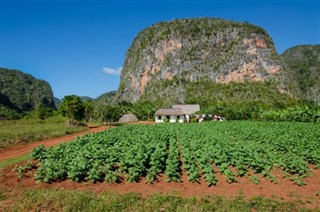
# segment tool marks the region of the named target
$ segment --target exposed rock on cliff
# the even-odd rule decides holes
[[[185,85],[189,83],[207,81],[217,83],[244,82],[249,81],[257,82],[274,81],[281,81],[282,72],[279,58],[276,52],[271,38],[266,31],[259,27],[246,23],[240,23],[219,19],[199,18],[197,19],[183,19],[160,23],[147,28],[138,34],[127,53],[121,76],[121,83],[115,98],[116,101],[126,101],[134,103],[142,98],[149,99],[153,99],[154,95],[161,98],[166,98],[171,101],[177,103],[186,101],[187,97],[187,89]]]

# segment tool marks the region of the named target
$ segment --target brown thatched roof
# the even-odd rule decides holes
[[[159,115],[157,116],[162,115],[160,116],[164,115],[162,116],[176,115],[174,116],[184,115],[184,113],[181,109],[177,109],[171,108],[173,109],[160,109],[155,112],[155,115]]]
[[[180,104],[182,105],[172,105],[172,108],[177,108],[181,109],[184,113],[185,114],[189,114],[189,115],[194,113],[200,111],[200,105],[198,104],[186,104],[184,105]]]
[[[119,120],[118,122],[123,123],[136,122],[138,121],[137,117],[133,114],[124,114]]]

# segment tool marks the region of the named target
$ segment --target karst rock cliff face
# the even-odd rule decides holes
[[[143,97],[147,99],[152,97],[154,93],[161,97],[161,93],[175,98],[177,102],[183,103],[186,97],[186,93],[184,83],[207,81],[221,83],[255,81],[259,81],[263,82],[271,79],[278,80],[282,73],[278,55],[275,50],[273,42],[271,38],[266,31],[259,27],[246,23],[241,23],[219,19],[207,18],[200,18],[196,19],[183,19],[160,23],[147,28],[140,32],[133,42],[126,55],[125,61],[121,75],[121,82],[115,100],[118,101],[125,101],[134,103]],[[171,84],[174,82],[181,82],[173,89],[168,86],[162,86]],[[163,82],[160,87],[159,82]]]

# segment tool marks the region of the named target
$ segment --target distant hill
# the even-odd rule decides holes
[[[315,103],[320,104],[320,45],[301,45],[289,49],[284,52],[281,56],[281,58],[285,75],[285,81],[286,85],[289,89],[292,94],[300,98],[304,98],[310,101],[317,102]]]
[[[31,111],[37,107],[41,105],[54,109],[56,108],[54,102],[53,97],[53,93],[51,87],[48,82],[34,78],[33,76],[24,73],[18,70],[13,70],[4,68],[0,68],[0,116],[5,117],[12,116],[17,113],[21,113]]]
[[[87,96],[82,96],[79,98],[81,98],[83,102],[90,101],[91,99],[91,101],[95,99]]]
[[[103,104],[108,105],[106,104],[111,104],[111,103],[113,100],[116,94],[116,91],[112,91],[108,92],[99,96],[99,97],[95,99],[95,103],[96,102],[100,104]]]

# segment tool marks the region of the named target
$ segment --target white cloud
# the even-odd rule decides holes
[[[116,75],[120,75],[122,70],[122,66],[116,69],[105,67],[102,68],[103,72],[107,74]]]

